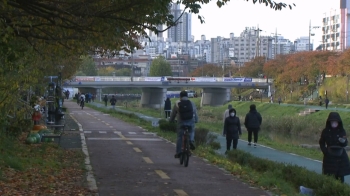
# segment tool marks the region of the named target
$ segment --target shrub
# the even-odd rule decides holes
[[[172,122],[168,122],[167,120],[163,119],[162,119],[158,121],[159,127],[162,131],[178,132],[177,131],[177,124]]]
[[[209,131],[208,129],[202,128],[196,128],[195,131],[195,139],[196,145],[202,145],[207,143],[207,138]]]

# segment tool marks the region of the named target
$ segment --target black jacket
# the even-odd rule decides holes
[[[240,120],[236,115],[236,111],[233,109],[235,113],[235,116],[233,117],[230,116],[225,119],[224,128],[224,135],[226,135],[226,138],[238,139],[240,134],[242,133],[241,130]]]
[[[250,109],[250,111],[246,114],[244,123],[245,127],[249,130],[250,129],[255,129],[259,130],[262,122],[262,118],[260,113],[255,109]]]
[[[326,122],[326,126],[323,130],[319,142],[320,147],[324,155],[323,160],[323,173],[329,175],[333,175],[344,176],[350,174],[350,164],[348,156],[345,149],[343,147],[347,146],[348,142],[346,138],[346,133],[343,127],[343,124],[340,115],[336,112],[330,112]],[[331,123],[332,119],[338,121],[338,128],[332,128]],[[339,142],[339,138],[344,138],[346,139],[344,143]]]
[[[168,97],[165,101],[164,108],[164,110],[171,110],[171,102],[169,98]]]

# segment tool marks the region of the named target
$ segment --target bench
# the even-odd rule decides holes
[[[56,125],[54,124],[47,124],[46,126],[49,128],[53,128],[55,129],[53,134],[46,134],[42,135],[42,137],[41,141],[43,141],[43,139],[48,138],[58,138],[58,145],[60,145],[61,136],[64,131],[65,125],[65,124]],[[56,131],[58,130],[62,130],[62,131],[58,133]]]

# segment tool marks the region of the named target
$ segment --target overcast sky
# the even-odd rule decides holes
[[[216,0],[212,0],[209,4],[202,6],[200,13],[205,19],[205,23],[201,24],[196,15],[192,14],[192,35],[195,36],[195,40],[199,40],[202,35],[206,35],[206,39],[214,38],[220,36],[228,38],[231,32],[237,37],[246,27],[258,27],[262,30],[261,35],[269,35],[274,34],[277,28],[277,33],[292,41],[302,36],[308,36],[309,32],[309,23],[311,19],[311,26],[322,26],[322,19],[325,13],[330,12],[331,8],[335,9],[339,9],[339,0],[274,0],[277,2],[283,1],[282,2],[291,4],[295,2],[296,6],[292,10],[288,9],[285,9],[281,11],[275,11],[262,4],[253,4],[251,0],[232,0],[226,5],[220,8],[216,7]],[[311,38],[315,48],[321,43],[321,28],[312,30],[315,36]]]

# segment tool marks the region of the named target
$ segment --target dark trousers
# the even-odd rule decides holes
[[[258,133],[259,129],[248,129],[248,142],[250,143],[252,140],[252,134],[254,134],[254,143],[257,143],[258,139]]]
[[[230,137],[226,137],[227,150],[230,150],[231,144],[232,142],[232,148],[235,149],[237,148],[238,140],[238,138],[236,139]]]
[[[170,117],[170,113],[172,112],[169,111],[165,111],[165,118],[166,118]]]

